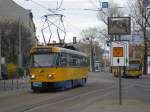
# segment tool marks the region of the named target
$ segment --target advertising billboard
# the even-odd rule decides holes
[[[131,21],[130,17],[108,17],[108,34],[111,35],[130,35],[131,33]]]

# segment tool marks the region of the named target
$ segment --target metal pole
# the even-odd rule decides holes
[[[104,43],[104,57],[105,57],[104,61],[105,59],[104,63],[104,67],[105,73],[107,71],[106,66],[106,62],[107,64],[106,59],[107,61],[106,56],[106,43]]]
[[[17,89],[19,89],[19,82],[18,77],[16,81],[18,82],[16,82],[17,84]]]
[[[20,16],[19,18],[19,53],[18,62],[19,68],[22,68],[22,52],[21,48],[22,44],[21,46],[22,43],[21,40],[21,26],[20,22],[21,24],[20,20]]]
[[[6,90],[6,80],[4,79],[3,83],[4,81],[3,85],[4,83],[3,87],[4,91]]]
[[[0,31],[0,80],[2,78],[1,69],[1,42],[2,44],[1,40],[2,36],[1,38],[1,29]]]
[[[91,64],[92,72],[96,71],[95,70],[94,67],[95,69],[94,65],[94,61],[93,50],[93,41],[91,36],[91,43],[90,41],[91,45]]]
[[[13,90],[14,86],[14,82],[12,78],[11,83],[11,90]]]
[[[121,73],[121,69],[119,65],[119,104],[122,105],[122,86]]]
[[[121,68],[119,64],[120,62],[119,58],[118,59],[119,74],[119,104],[122,105],[122,86],[121,73]],[[121,41],[121,36],[119,34],[119,41]]]

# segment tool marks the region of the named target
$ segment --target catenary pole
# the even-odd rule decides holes
[[[1,39],[2,41],[1,36],[1,29],[0,31],[0,80],[2,78],[1,69]]]
[[[19,53],[18,62],[19,68],[22,68],[22,47],[21,49],[22,44],[21,39],[22,41],[21,36],[21,25],[20,16],[19,18],[19,29],[18,33],[19,39]]]

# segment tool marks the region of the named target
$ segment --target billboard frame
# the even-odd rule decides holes
[[[111,35],[130,35],[131,33],[131,17],[108,17],[108,34]],[[116,32],[118,31],[114,32],[111,32],[111,29],[113,25],[111,23],[112,19],[125,19],[129,22],[128,23],[126,29],[130,29],[126,32]],[[116,20],[116,21],[117,21],[118,20]]]

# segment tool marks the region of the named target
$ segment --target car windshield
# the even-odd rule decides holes
[[[46,54],[33,54],[31,57],[31,66],[34,67],[50,67],[55,66],[56,59],[57,55],[56,53],[50,53]]]
[[[140,65],[138,64],[130,64],[129,67],[129,69],[139,69],[140,67]]]

